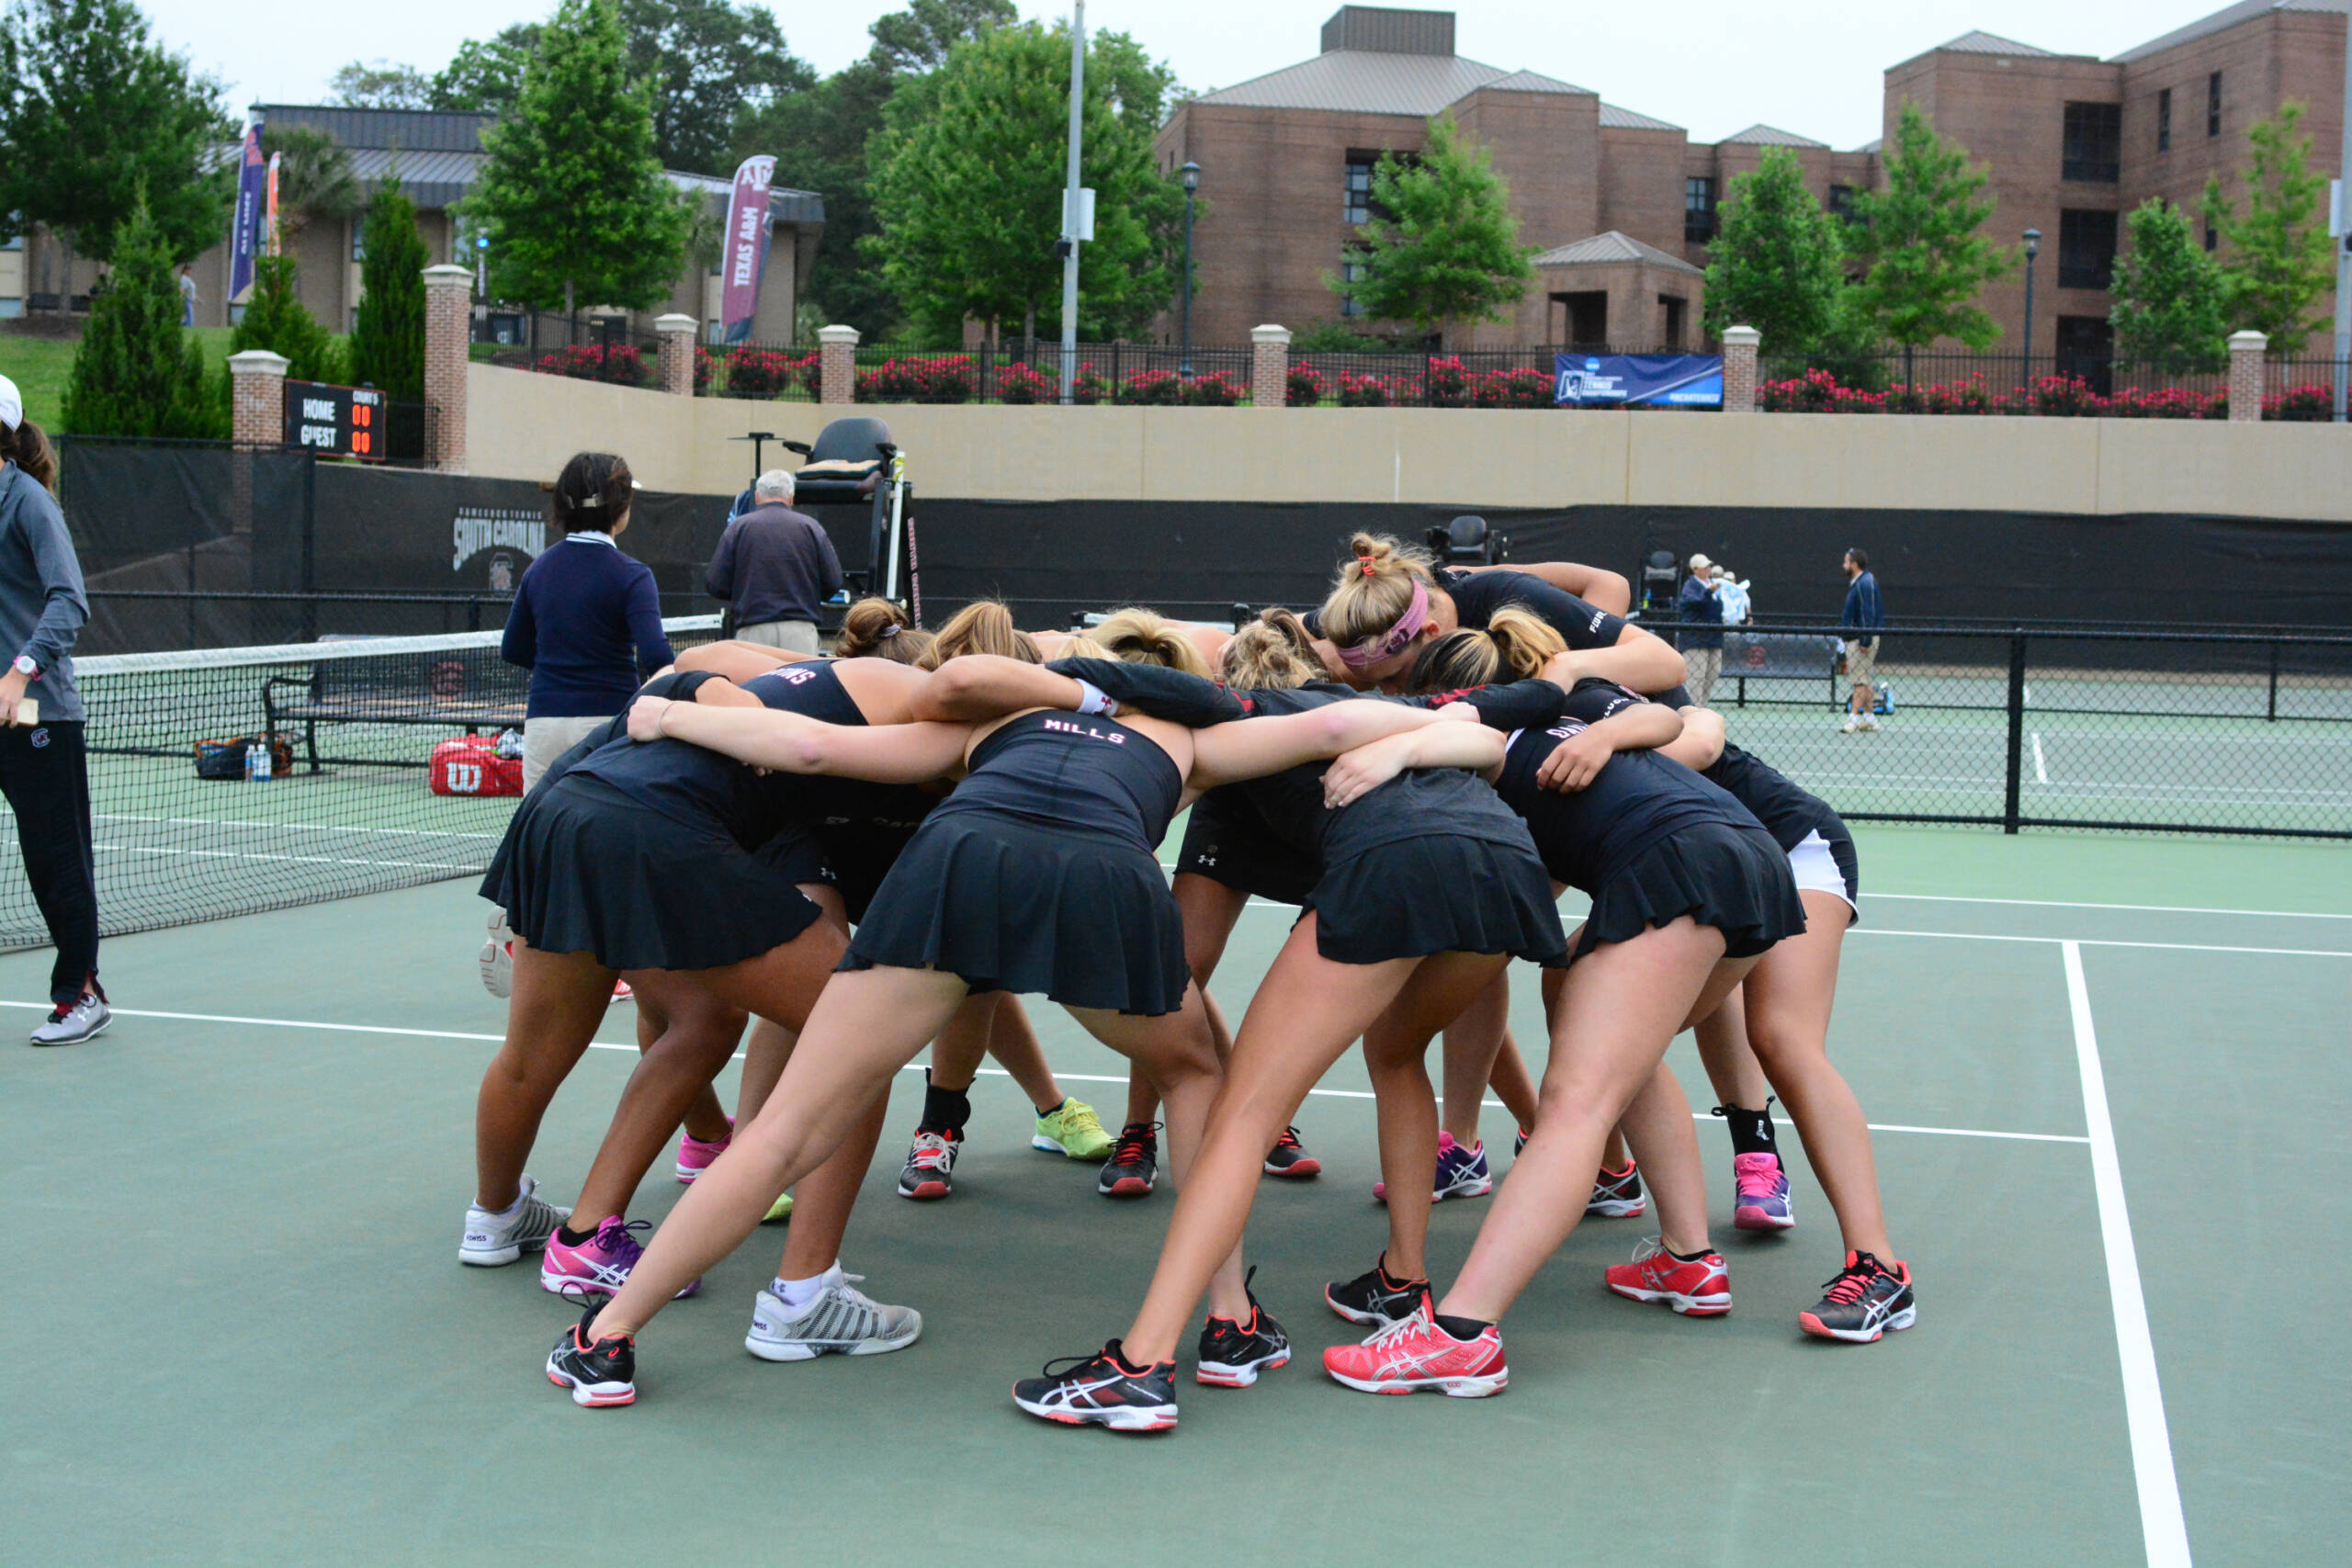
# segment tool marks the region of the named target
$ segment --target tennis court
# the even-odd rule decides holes
[[[904,1203],[890,1186],[921,1094],[907,1073],[844,1258],[877,1296],[926,1313],[922,1343],[895,1357],[772,1366],[741,1351],[745,1308],[782,1238],[764,1231],[661,1320],[644,1345],[637,1406],[583,1413],[545,1382],[538,1360],[570,1314],[526,1269],[466,1270],[450,1255],[469,1181],[473,1089],[504,1021],[472,973],[484,909],[463,879],[130,937],[107,949],[119,1022],[90,1047],[0,1053],[0,1163],[32,1257],[6,1409],[11,1562],[495,1562],[525,1553],[669,1560],[1329,1562],[1528,1551],[1567,1562],[2208,1563],[2315,1561],[2352,1525],[2352,1343],[2344,1248],[2352,848],[1882,827],[1862,829],[1866,922],[1849,939],[1831,1045],[1872,1120],[1894,1238],[1920,1280],[1920,1326],[1870,1348],[1805,1340],[1793,1322],[1838,1263],[1834,1225],[1792,1136],[1799,1228],[1765,1240],[1730,1232],[1725,1140],[1702,1129],[1736,1309],[1697,1322],[1608,1296],[1599,1275],[1646,1233],[1644,1220],[1584,1224],[1508,1321],[1513,1387],[1494,1401],[1368,1400],[1324,1379],[1316,1352],[1352,1332],[1317,1300],[1380,1246],[1371,1103],[1351,1056],[1300,1114],[1325,1176],[1262,1193],[1250,1236],[1261,1298],[1291,1329],[1299,1357],[1248,1393],[1182,1387],[1183,1426],[1144,1442],[1031,1422],[1004,1397],[1011,1381],[1124,1326],[1157,1249],[1171,1195],[1120,1206],[1093,1196],[1092,1169],[1030,1152],[1019,1091],[985,1076],[952,1201]],[[550,1114],[532,1167],[560,1198],[578,1182],[632,1058],[624,1004]],[[1115,1116],[1124,1066],[1046,1007],[1034,1013],[1066,1087]],[[1253,905],[1216,982],[1237,1007],[1271,961],[1288,916]],[[1441,1277],[1459,1262],[1487,1206],[1476,1200],[1439,1208],[1431,1259]],[[0,956],[0,994],[40,1005],[47,954]],[[1533,984],[1516,986],[1519,1037],[1541,1050]],[[656,1173],[635,1212],[657,1221],[681,1190]],[[1686,1036],[1671,1058],[1698,1099],[1705,1090]],[[1501,1175],[1510,1129],[1497,1110],[1486,1123]]]

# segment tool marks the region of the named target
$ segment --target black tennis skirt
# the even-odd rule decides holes
[[[552,953],[588,952],[613,970],[717,968],[758,956],[800,935],[820,913],[795,884],[824,880],[822,856],[812,835],[790,829],[749,854],[718,827],[697,828],[643,807],[598,780],[567,774],[531,795],[518,809],[481,886],[481,895],[506,911],[511,927],[534,948]]]
[[[1805,915],[1785,852],[1762,828],[1707,823],[1683,828],[1636,858],[1599,889],[1572,957],[1583,957],[1602,943],[1623,942],[1686,915],[1724,933],[1726,957],[1740,958],[1760,954],[1781,940],[1804,931]]]
[[[1271,831],[1246,801],[1228,804],[1216,790],[1197,798],[1191,809],[1175,867],[1177,874],[1199,874],[1238,891],[1287,904],[1303,905],[1321,875],[1320,857],[1301,852]]]
[[[973,990],[1041,994],[1065,1005],[1154,1017],[1180,1010],[1188,980],[1181,917],[1155,855],[1116,838],[1067,829],[1049,829],[994,812],[966,811],[931,818],[920,828],[878,887],[840,966],[845,970],[884,966],[943,970],[960,976]]]
[[[1452,833],[1433,832],[1365,850],[1330,866],[1303,902],[1317,914],[1317,953],[1334,962],[1364,964],[1447,952],[1503,953],[1555,966],[1566,961],[1566,939],[1548,875],[1532,850]]]

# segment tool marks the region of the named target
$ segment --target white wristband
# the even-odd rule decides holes
[[[1110,715],[1115,710],[1117,704],[1100,688],[1083,679],[1074,678],[1080,689],[1080,699],[1075,711],[1083,715]]]

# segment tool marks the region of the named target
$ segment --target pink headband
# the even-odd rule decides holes
[[[1373,663],[1394,657],[1408,647],[1429,621],[1429,594],[1425,585],[1416,581],[1408,607],[1387,632],[1356,646],[1337,649],[1341,661],[1353,670],[1362,670]]]

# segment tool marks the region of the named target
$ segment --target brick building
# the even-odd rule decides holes
[[[1593,90],[1529,70],[1505,70],[1455,54],[1453,14],[1347,6],[1327,21],[1317,57],[1186,102],[1162,126],[1155,151],[1163,170],[1197,162],[1209,208],[1195,234],[1194,341],[1238,343],[1261,321],[1303,330],[1342,319],[1341,303],[1324,282],[1366,215],[1372,168],[1383,150],[1409,153],[1423,144],[1429,119],[1445,111],[1491,151],[1535,255],[1539,280],[1510,321],[1457,333],[1456,345],[1601,344],[1628,349],[1698,347],[1705,264],[1722,196],[1775,144],[1793,151],[1815,194],[1835,213],[1880,179],[1879,141],[1850,151],[1762,124],[1714,143],[1692,142],[1684,128],[1605,101]],[[2036,356],[2104,355],[2109,277],[2122,215],[2151,196],[2193,207],[2210,173],[2232,188],[2246,153],[2245,129],[2290,96],[2303,100],[2315,165],[2331,165],[2339,142],[2346,0],[2247,0],[2105,62],[1972,32],[1886,71],[1885,128],[1909,97],[1992,175],[1989,232],[2007,242],[2030,226],[2042,233],[2031,344]],[[2003,326],[2002,348],[2024,352],[2023,276],[2014,272],[1983,301]]]

